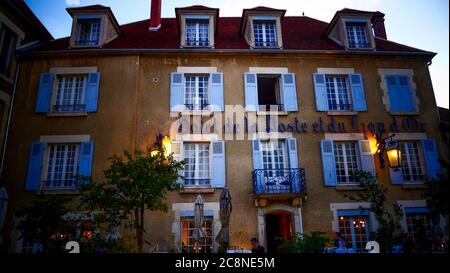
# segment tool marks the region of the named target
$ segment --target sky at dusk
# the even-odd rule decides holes
[[[304,12],[306,16],[327,22],[330,22],[336,11],[345,7],[373,11],[377,10],[385,13],[385,22],[388,39],[406,45],[438,53],[433,60],[430,70],[438,106],[449,108],[449,0],[311,0],[280,0],[276,1],[270,0],[211,0],[207,1],[191,0],[162,0],[162,17],[175,17],[174,8],[195,5],[203,5],[220,9],[220,16],[241,16],[243,8],[251,8],[257,6],[265,6],[287,10],[286,16],[299,16]],[[65,9],[69,7],[99,4],[111,7],[112,10],[120,25],[149,18],[150,14],[150,0],[24,0],[56,39],[70,35],[71,18]]]

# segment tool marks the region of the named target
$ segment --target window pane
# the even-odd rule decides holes
[[[196,253],[195,245],[196,241],[192,237],[193,232],[195,228],[194,217],[181,217],[181,247],[183,253]],[[198,247],[198,251],[201,253],[212,253],[213,245],[213,228],[212,230],[213,224],[213,217],[204,217],[202,229],[207,237],[199,240]]]
[[[55,103],[53,107],[53,112],[81,112],[85,111],[84,98],[85,88],[86,76],[74,76],[72,77],[58,77],[57,82],[57,90],[56,94]]]
[[[254,36],[254,42],[256,47],[275,47],[277,46],[277,42],[276,25],[275,21],[265,21],[255,20],[254,22],[253,20]]]
[[[370,47],[367,36],[366,29],[367,27],[365,23],[347,23],[346,26],[348,38],[349,47],[352,48],[368,48]]]
[[[327,75],[325,79],[326,79],[326,85],[328,102],[329,110],[334,111],[350,111],[352,107],[351,106],[349,93],[347,81],[347,77],[343,76],[337,76]]]
[[[402,162],[402,167],[403,177],[405,181],[412,182],[419,182],[423,180],[423,176],[418,146],[418,142],[402,142],[400,143]]]
[[[209,20],[205,19],[207,20],[187,20],[186,23],[186,45],[191,46],[208,46],[209,44]]]
[[[74,188],[76,180],[75,176],[79,173],[79,144],[51,144],[48,148],[47,172],[46,176],[45,187],[48,188]]]
[[[184,170],[185,174],[185,185],[210,185],[210,144],[208,143],[184,143],[184,154],[185,166]]]
[[[334,148],[336,167],[336,171],[337,175],[338,183],[353,183],[357,182],[352,176],[353,173],[359,169],[358,164],[359,164],[358,159],[357,147],[356,142],[334,142]]]
[[[191,76],[185,76],[185,89],[184,102],[187,109],[192,110],[202,110],[206,108],[209,104],[209,76]]]

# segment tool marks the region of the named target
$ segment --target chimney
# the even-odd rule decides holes
[[[374,34],[375,36],[380,38],[387,39],[387,36],[385,28],[384,19],[384,15],[382,18],[381,16],[374,19],[373,26]]]
[[[151,4],[150,21],[149,31],[157,31],[161,26],[161,0],[151,0]]]

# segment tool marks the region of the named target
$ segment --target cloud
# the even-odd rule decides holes
[[[81,4],[80,1],[81,0],[65,0],[66,4],[69,6],[79,6]]]

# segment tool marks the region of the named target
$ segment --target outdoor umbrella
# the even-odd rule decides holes
[[[200,240],[200,239],[205,237],[205,235],[202,229],[204,217],[204,204],[201,195],[198,195],[195,202],[194,211],[194,221],[195,227],[193,231],[192,237],[195,241],[195,248],[196,246],[195,252],[198,253],[198,244]]]
[[[221,229],[216,238],[216,240],[222,248],[222,251],[226,251],[226,249],[228,246],[230,240],[229,235],[229,224],[232,208],[230,190],[229,192],[228,188],[224,188],[223,192],[221,193],[220,200],[220,209]]]

